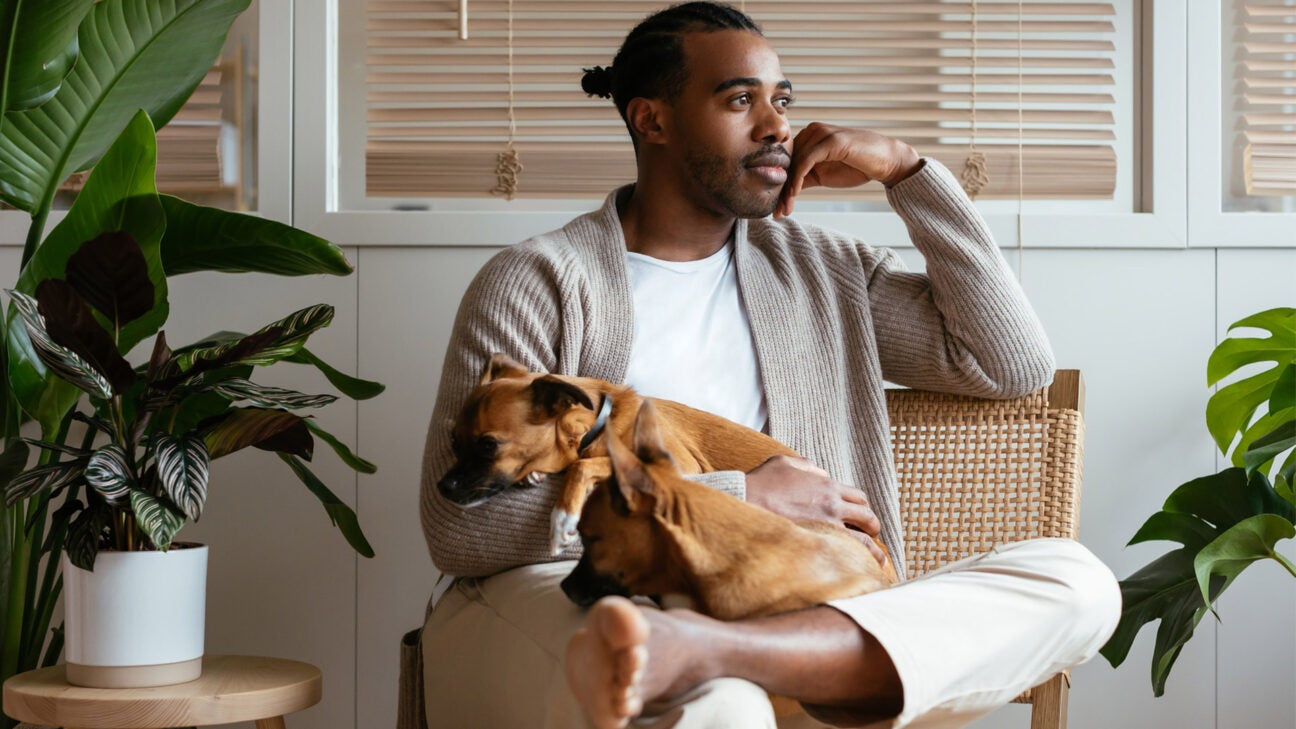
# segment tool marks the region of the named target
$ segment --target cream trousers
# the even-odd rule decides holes
[[[891,655],[905,689],[902,714],[872,727],[942,729],[963,726],[1064,669],[1091,659],[1115,629],[1121,611],[1118,584],[1109,569],[1077,542],[1059,539],[1041,539],[1001,546],[886,590],[830,603],[875,637]],[[422,635],[428,728],[553,729],[588,726],[567,686],[562,663],[568,638],[583,624],[584,612],[569,602],[558,585],[575,564],[569,561],[522,567],[489,578],[458,580],[429,617]],[[808,714],[776,721],[763,690],[747,681],[729,678],[712,681],[670,703],[651,707],[632,726],[685,729],[801,729],[822,725],[859,726],[849,712],[812,707]]]

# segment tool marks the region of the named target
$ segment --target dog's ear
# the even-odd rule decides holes
[[[526,376],[530,372],[523,366],[503,353],[494,353],[484,369],[479,382],[479,386],[488,384],[498,379],[507,378],[518,378]]]
[[[635,453],[640,460],[646,463],[665,462],[674,462],[665,445],[656,409],[651,400],[645,398],[637,414],[633,432]]]
[[[611,463],[614,477],[607,483],[613,509],[621,516],[650,512],[656,502],[657,489],[643,463],[620,441],[610,427],[603,436]]]
[[[531,386],[533,406],[548,417],[559,415],[575,405],[581,405],[593,411],[594,405],[589,395],[580,388],[554,375],[546,375],[534,380]]]

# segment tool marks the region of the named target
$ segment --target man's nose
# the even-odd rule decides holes
[[[754,140],[769,143],[785,144],[791,139],[790,126],[785,111],[779,107],[776,102],[770,101],[762,105],[762,112],[759,120],[753,131]]]

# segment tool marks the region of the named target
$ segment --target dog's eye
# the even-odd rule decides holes
[[[494,456],[498,448],[498,441],[494,438],[486,435],[478,440],[476,446],[477,451],[480,456],[489,458]]]

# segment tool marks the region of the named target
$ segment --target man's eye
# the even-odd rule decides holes
[[[795,104],[795,97],[779,97],[775,103],[781,108],[786,109],[790,107]]]
[[[732,103],[737,105],[744,106],[751,104],[751,94],[743,94],[734,98]]]

